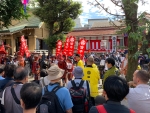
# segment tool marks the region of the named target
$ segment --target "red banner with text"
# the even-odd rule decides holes
[[[72,56],[73,56],[74,50],[75,41],[75,37],[73,36],[68,37],[66,39],[66,43],[65,41],[64,46],[63,55]]]
[[[83,58],[85,49],[86,47],[86,40],[84,39],[80,39],[78,47],[78,54],[82,55],[81,56],[81,58]]]
[[[58,40],[56,46],[56,56],[61,55],[62,49],[62,41],[60,40]]]
[[[69,45],[68,52],[68,56],[73,56],[74,50],[75,41],[75,37],[71,36],[70,38],[69,36]]]

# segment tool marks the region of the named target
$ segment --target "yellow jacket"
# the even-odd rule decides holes
[[[77,62],[77,66],[81,67],[83,69],[84,68],[84,64],[82,60],[80,60]]]
[[[85,80],[89,81],[90,87],[90,93],[91,97],[97,97],[95,96],[99,95],[98,88],[98,84],[100,77],[99,72],[97,68],[93,68],[92,66],[90,67],[85,67],[83,70],[84,75],[82,79]]]
[[[94,68],[98,68],[96,64],[93,63],[92,66]]]

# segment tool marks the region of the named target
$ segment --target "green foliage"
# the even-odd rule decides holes
[[[0,0],[0,25],[1,23],[0,28],[1,29],[4,27],[9,27],[7,26],[11,25],[11,20],[15,20],[15,19],[19,20],[25,18],[26,18],[29,16],[25,14],[24,11],[23,6],[21,2],[21,0]]]
[[[137,51],[134,55],[133,57],[136,59],[138,59],[139,55],[143,52],[141,51]]]
[[[45,43],[47,44],[50,49],[54,49],[56,47],[56,43],[58,40],[62,40],[63,41],[64,40],[66,36],[64,34],[61,34],[57,35],[49,36],[48,38],[44,39]]]
[[[81,4],[77,2],[73,2],[73,1],[68,2],[68,0],[38,0],[39,4],[40,2],[40,7],[36,9],[35,8],[34,14],[39,17],[42,21],[46,23],[49,29],[51,30],[50,35],[56,35],[63,32],[67,32],[71,31],[73,26],[74,26],[73,20],[71,19],[76,19],[82,11],[81,10]]]
[[[150,48],[149,49],[148,47],[147,52],[150,53]]]
[[[73,2],[72,0],[38,0],[40,7],[36,8],[34,12],[33,11],[34,15],[35,15],[41,19],[41,21],[45,22],[49,30],[49,36],[47,40],[46,38],[46,42],[50,48],[51,49],[55,48],[56,41],[59,39],[62,39],[59,37],[63,34],[60,33],[67,32],[71,31],[75,24],[73,20],[77,18],[81,13],[82,12],[81,8],[81,4],[77,2]]]

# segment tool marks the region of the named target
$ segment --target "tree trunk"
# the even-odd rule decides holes
[[[52,35],[53,37],[53,34],[54,22],[50,22],[49,25],[49,39]],[[51,56],[53,54],[53,50],[50,46],[49,48],[49,52],[51,53]],[[51,43],[47,44],[50,45],[50,44]]]
[[[134,71],[137,69],[138,64],[138,60],[134,57],[136,52],[138,51],[138,40],[134,38],[136,38],[137,37],[132,37],[131,38],[130,33],[137,33],[138,22],[137,15],[138,5],[134,3],[129,0],[123,0],[123,1],[125,16],[126,25],[131,27],[130,31],[129,29],[128,32],[128,63],[127,74],[126,78],[127,76],[127,81],[131,81],[132,80]]]

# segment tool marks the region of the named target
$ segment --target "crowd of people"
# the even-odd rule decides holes
[[[0,113],[150,113],[150,87],[148,84],[150,78],[149,69],[149,59],[147,55],[139,54],[138,61],[139,65],[133,74],[133,80],[129,82],[126,81],[127,72],[128,62],[128,54],[118,53],[104,54],[98,55],[93,53],[88,55],[87,54],[82,58],[78,53],[71,57],[67,57],[64,55],[60,55],[56,57],[51,55],[46,56],[44,52],[42,56],[36,54],[32,54],[29,58],[25,58],[21,56],[6,57],[2,56],[0,58]]]

